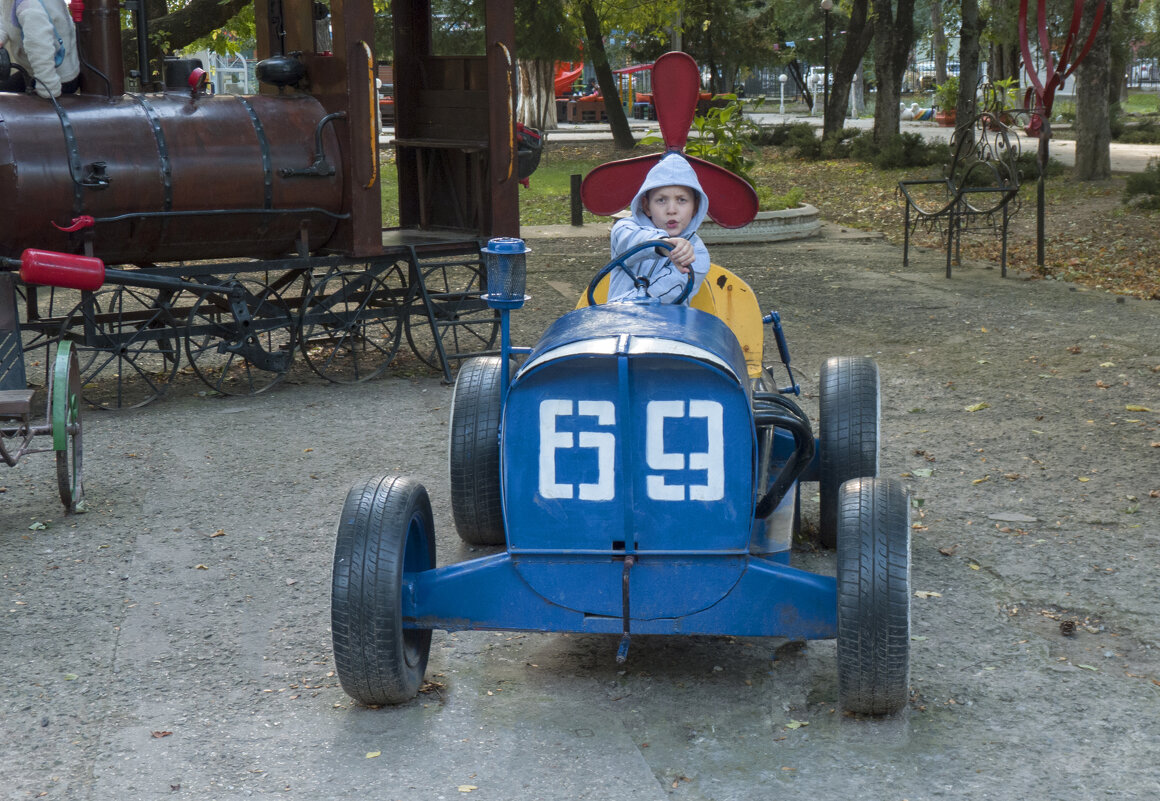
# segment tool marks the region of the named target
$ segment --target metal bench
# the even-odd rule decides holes
[[[1018,164],[1020,146],[1018,134],[987,110],[975,115],[966,123],[957,127],[951,141],[953,157],[942,178],[900,181],[897,187],[904,200],[904,266],[908,266],[911,235],[921,226],[924,230],[938,231],[946,238],[946,277],[952,276],[952,261],[959,261],[961,235],[965,232],[986,232],[1000,237],[1002,277],[1007,277],[1007,240],[1010,216],[1018,210],[1020,179]]]
[[[79,364],[71,343],[65,340],[58,343],[52,369],[47,372],[47,408],[44,422],[33,422],[33,409],[36,390],[28,387],[24,362],[24,351],[16,303],[16,278],[11,272],[0,272],[0,461],[14,467],[25,454],[52,450],[56,453],[58,488],[66,512],[77,512],[83,499]],[[52,435],[52,447],[34,447],[35,438],[42,435]]]

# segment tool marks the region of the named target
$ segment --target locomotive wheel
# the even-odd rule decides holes
[[[301,314],[300,347],[308,364],[318,375],[332,382],[344,384],[361,382],[380,376],[388,367],[400,348],[402,330],[399,313],[404,281],[398,266],[378,275],[369,271],[351,271],[331,272],[316,283],[304,301]]]
[[[163,395],[177,372],[180,347],[172,313],[173,295],[168,291],[122,286],[84,294],[62,325],[60,339],[72,341],[79,362],[82,398],[97,408],[115,409],[140,407]]]
[[[449,456],[452,512],[459,538],[470,545],[504,545],[505,531],[501,496],[499,431],[501,408],[502,363],[500,357],[478,357],[466,361],[457,374],[452,402]]]
[[[406,575],[435,568],[434,522],[426,488],[411,479],[384,475],[354,486],[347,495],[337,532],[332,578],[332,635],[336,669],[344,692],[366,705],[398,704],[413,698],[419,690],[427,664],[432,634],[430,630],[405,628],[402,620],[403,588]]]
[[[909,586],[910,533],[908,499],[902,487],[890,480],[867,478],[850,480],[841,487],[839,502],[837,567],[838,603],[837,654],[839,678],[839,702],[843,709],[856,714],[879,715],[895,713],[907,703],[909,696],[910,591]]]
[[[206,385],[218,393],[237,396],[253,395],[267,390],[281,381],[289,371],[296,345],[296,327],[291,313],[277,292],[262,281],[235,278],[222,282],[217,291],[203,292],[190,310],[186,334],[186,351],[191,367]]]
[[[843,482],[853,478],[874,477],[878,475],[880,402],[878,369],[873,360],[861,357],[834,357],[823,363],[820,379],[819,427],[820,461],[820,542],[826,547],[835,547],[837,540],[838,491]]]
[[[500,327],[500,312],[490,308],[482,297],[486,290],[481,265],[474,263],[458,263],[422,267],[422,287],[417,282],[411,289],[406,318],[406,336],[411,349],[422,362],[435,369],[442,369],[436,338],[449,361],[491,350],[495,344]],[[421,288],[425,286],[430,305],[430,318]]]
[[[49,375],[49,419],[51,423],[56,462],[59,495],[67,513],[76,512],[83,498],[82,463],[82,425],[80,403],[80,374],[79,365],[72,344],[68,341],[59,343],[57,348],[54,369]]]

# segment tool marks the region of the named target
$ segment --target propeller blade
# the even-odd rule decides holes
[[[677,50],[660,56],[654,63],[652,71],[653,97],[660,129],[667,150],[683,150],[695,113],[700,84],[700,74],[696,62],[689,54]]]
[[[709,217],[725,228],[737,228],[745,225],[752,221],[758,210],[758,200],[756,192],[748,182],[723,167],[690,155],[683,155],[691,164],[705,193],[709,198]]]
[[[648,171],[665,155],[660,153],[610,162],[596,167],[587,174],[581,185],[581,199],[585,207],[594,214],[604,216],[611,215],[627,207],[643,183]]]

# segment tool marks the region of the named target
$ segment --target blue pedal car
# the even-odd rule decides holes
[[[717,266],[691,306],[598,302],[603,275],[625,266],[626,254],[599,271],[579,307],[556,320],[530,350],[513,349],[507,341],[507,312],[522,303],[523,284],[506,293],[504,278],[488,273],[496,307],[504,309],[503,352],[465,362],[458,375],[451,411],[450,473],[454,519],[460,537],[468,543],[503,545],[501,553],[437,567],[432,509],[423,484],[402,476],[376,476],[350,489],[338,528],[332,579],[332,635],[337,672],[345,692],[366,705],[398,704],[416,696],[424,676],[433,630],[523,630],[614,635],[609,647],[624,661],[632,636],[706,634],[836,640],[840,706],[850,713],[877,715],[898,712],[909,699],[909,500],[898,483],[878,477],[879,401],[877,368],[869,358],[832,358],[821,367],[819,433],[793,398],[797,389],[777,314],[762,316],[749,286]],[[801,482],[820,484],[820,538],[838,551],[836,579],[792,567],[791,546],[798,520]],[[762,323],[770,324],[791,385],[779,389],[761,363]],[[513,240],[497,246],[523,258]],[[511,354],[524,356],[517,370]]]

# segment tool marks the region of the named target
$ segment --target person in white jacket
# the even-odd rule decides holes
[[[710,268],[710,258],[706,247],[696,231],[708,213],[709,201],[688,161],[680,153],[669,153],[650,170],[629,207],[632,216],[616,221],[611,232],[611,250],[613,259],[648,240],[662,240],[673,246],[670,252],[660,248],[644,250],[626,259],[626,265],[630,271],[647,279],[648,287],[637,287],[632,277],[619,267],[611,273],[608,296],[610,302],[638,299],[646,295],[666,303],[674,303],[688,283],[690,273],[694,273],[694,286],[683,302],[687,304],[697,292]]]
[[[6,48],[13,64],[23,67],[35,82],[35,89],[41,97],[47,98],[75,92],[79,87],[80,62],[77,50],[75,26],[64,0],[0,0],[0,47]],[[4,87],[5,91],[24,91],[24,82],[15,77]]]

